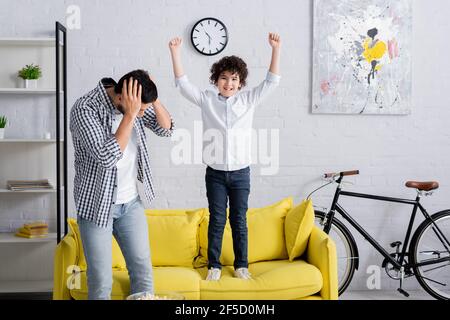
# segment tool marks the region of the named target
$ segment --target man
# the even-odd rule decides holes
[[[76,101],[70,113],[70,129],[72,134],[75,156],[74,196],[77,212],[77,218],[87,265],[88,299],[110,299],[112,284],[112,234],[117,241],[125,258],[130,279],[130,294],[146,291],[153,293],[153,279],[147,225],[142,200],[139,194],[138,183],[143,183],[144,197],[149,204],[154,198],[154,192],[147,148],[144,127],[150,128],[156,135],[170,137],[174,126],[170,115],[159,100],[156,86],[146,71],[136,70],[124,75],[117,84],[113,79],[105,78],[100,81],[96,88]]]

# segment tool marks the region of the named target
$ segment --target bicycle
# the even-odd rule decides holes
[[[351,232],[341,221],[334,217],[337,212],[370,243],[384,258],[382,265],[389,277],[400,281],[398,291],[408,298],[409,295],[402,287],[405,278],[414,276],[425,291],[436,299],[450,300],[450,210],[445,210],[429,215],[425,208],[421,205],[420,200],[422,196],[431,195],[433,191],[439,188],[439,182],[424,182],[408,181],[405,185],[409,188],[417,189],[417,196],[415,200],[388,197],[344,191],[342,190],[343,178],[347,176],[358,175],[360,170],[335,173],[328,173],[323,176],[328,182],[310,193],[307,198],[323,187],[335,183],[337,184],[330,210],[326,212],[315,209],[316,222],[322,226],[324,231],[335,241],[337,250],[338,264],[339,296],[346,290],[352,279],[355,271],[359,266],[359,254],[357,245]],[[391,248],[395,248],[395,252],[389,253],[337,202],[343,196],[375,200],[412,205],[413,208],[404,241],[396,241],[390,244]],[[418,210],[422,212],[425,219],[415,230],[411,238],[414,221]]]

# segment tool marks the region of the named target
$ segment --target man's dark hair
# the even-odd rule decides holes
[[[228,56],[224,57],[212,65],[210,72],[211,72],[210,81],[212,84],[216,84],[222,72],[227,71],[233,73],[237,73],[239,76],[241,86],[244,87],[246,84],[246,80],[248,75],[248,71],[246,63],[242,59],[238,57],[233,55],[234,56]]]
[[[142,90],[141,99],[142,103],[151,103],[155,101],[158,97],[157,88],[154,82],[150,78],[148,72],[143,70],[135,70],[130,72],[123,76],[115,86],[114,90],[116,94],[121,94],[124,81],[132,77],[134,81],[135,79],[142,86]]]

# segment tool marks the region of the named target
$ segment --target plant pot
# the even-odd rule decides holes
[[[37,84],[38,80],[36,79],[30,80],[32,79],[24,79],[24,88],[29,89],[35,89],[37,88]]]
[[[0,128],[0,139],[4,139],[4,135],[5,129],[4,128]]]

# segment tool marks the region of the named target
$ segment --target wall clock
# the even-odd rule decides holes
[[[224,23],[219,20],[215,18],[210,17],[208,18],[204,18],[196,22],[192,29],[191,34],[191,40],[192,44],[196,50],[200,53],[204,55],[211,56],[218,54],[224,50],[228,42],[228,34],[227,29]]]

